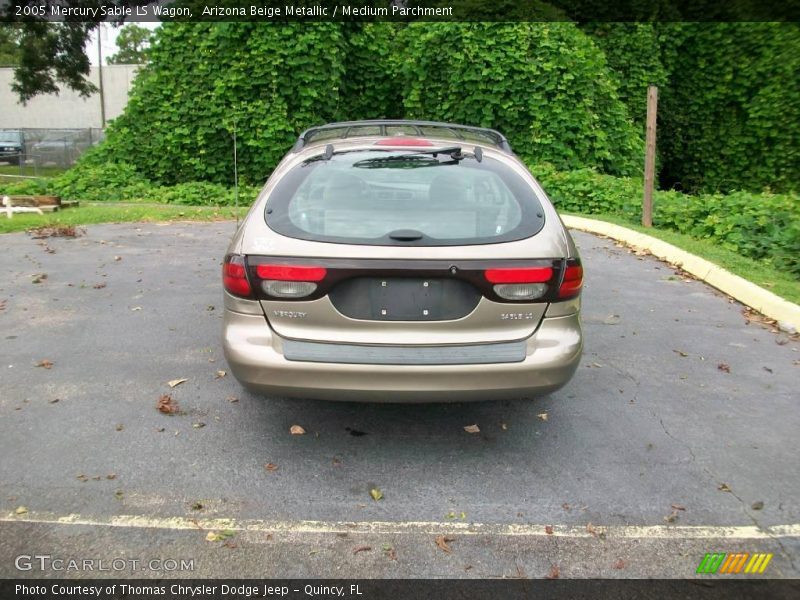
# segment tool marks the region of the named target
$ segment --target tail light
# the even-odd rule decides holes
[[[293,299],[306,297],[312,295],[317,289],[317,283],[323,280],[327,274],[327,268],[317,266],[267,264],[258,264],[255,268],[256,275],[262,280],[261,285],[262,290],[271,297]]]
[[[226,256],[222,267],[223,285],[225,290],[232,295],[247,298],[252,298],[252,290],[247,277],[244,256],[231,254]]]
[[[559,291],[559,299],[570,299],[579,295],[581,291],[583,278],[583,269],[578,259],[569,259]]]
[[[530,267],[526,268],[497,268],[484,271],[484,276],[488,282],[495,284],[492,290],[500,297],[507,300],[517,301],[534,300],[540,298],[546,294],[548,290],[547,282],[551,280],[554,272],[551,267]]]

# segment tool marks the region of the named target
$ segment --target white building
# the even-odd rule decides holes
[[[55,128],[103,128],[101,101],[99,92],[85,98],[70,89],[64,88],[57,94],[40,95],[33,98],[25,106],[19,103],[17,95],[12,91],[13,68],[0,68],[0,129]],[[139,65],[109,65],[102,67],[103,87],[103,104],[106,122],[121,114],[127,102],[129,93]],[[99,88],[99,68],[93,65],[88,78]]]

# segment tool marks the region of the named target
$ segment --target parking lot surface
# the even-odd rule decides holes
[[[59,576],[53,570],[18,572],[14,557],[37,552],[72,557],[194,558],[193,568],[168,576],[425,577],[544,577],[556,570],[561,577],[691,577],[706,552],[773,552],[768,574],[777,577],[800,577],[800,411],[798,342],[744,317],[742,306],[663,263],[588,234],[574,233],[586,267],[583,316],[586,345],[581,367],[570,384],[550,396],[532,400],[422,405],[380,405],[260,397],[247,392],[228,374],[220,343],[222,304],[219,263],[234,229],[233,222],[96,225],[77,238],[34,239],[26,234],[2,235],[0,291],[0,576]],[[155,408],[164,393],[178,403],[180,413],[168,416]],[[158,569],[132,573],[138,576],[164,576]],[[305,435],[290,435],[292,425],[302,426]]]

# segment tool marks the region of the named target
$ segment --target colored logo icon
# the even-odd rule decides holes
[[[773,557],[773,553],[706,553],[703,559],[696,570],[696,574],[759,574],[764,573],[769,563]]]

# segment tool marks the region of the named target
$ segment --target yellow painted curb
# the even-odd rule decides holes
[[[749,307],[780,323],[783,327],[790,326],[800,331],[800,306],[784,299],[767,290],[708,261],[661,240],[615,224],[587,218],[562,214],[562,219],[567,228],[603,235],[650,252],[655,256],[676,266]]]

